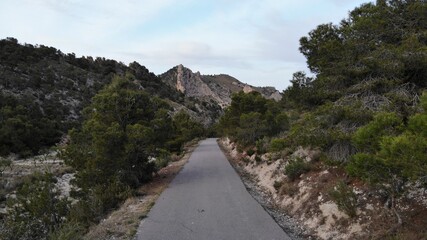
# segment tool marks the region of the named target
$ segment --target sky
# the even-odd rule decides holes
[[[256,86],[273,86],[280,90],[286,89],[294,71],[305,71],[309,73],[304,56],[298,50],[300,38],[306,35],[318,25],[331,22],[337,24],[348,15],[349,11],[369,1],[364,0],[207,0],[50,0],[0,0],[0,38],[15,37],[21,43],[37,44],[55,47],[65,53],[74,53],[78,56],[104,57],[117,60],[127,64],[135,60],[156,74],[160,74],[179,64],[204,74],[228,74],[246,83]]]

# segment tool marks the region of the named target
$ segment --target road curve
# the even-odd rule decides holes
[[[208,139],[201,142],[192,154],[188,162],[167,188],[160,196],[148,215],[139,225],[136,240],[252,240],[286,240],[290,238],[261,206],[250,195],[245,188],[241,180],[220,149],[215,139]]]

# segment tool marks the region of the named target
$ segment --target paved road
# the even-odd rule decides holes
[[[138,230],[137,240],[250,240],[254,239],[265,240],[277,240],[290,239],[265,210],[250,196],[236,172],[229,163],[217,144],[216,139],[208,139],[201,142],[192,154],[189,161],[161,195],[149,213],[147,218],[143,220]]]

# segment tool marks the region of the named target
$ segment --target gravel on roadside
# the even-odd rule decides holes
[[[227,149],[218,141],[220,147],[233,167],[241,178],[241,179],[250,195],[257,201],[286,233],[294,240],[316,239],[312,236],[308,235],[308,234],[295,219],[288,215],[275,204],[270,194],[257,185],[256,180],[246,172],[239,164],[237,159],[232,158]]]

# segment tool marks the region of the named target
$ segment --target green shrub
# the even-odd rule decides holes
[[[255,150],[251,148],[252,149],[248,149],[246,152],[246,154],[249,156],[253,156],[251,155],[255,154]]]
[[[269,148],[269,151],[273,152],[277,152],[281,151],[286,148],[287,142],[285,139],[276,138],[271,140]]]
[[[158,153],[155,161],[156,169],[157,171],[164,167],[168,166],[168,165],[171,160],[171,154],[167,150],[161,149],[160,149]]]
[[[378,155],[384,159],[385,163],[393,169],[395,174],[407,179],[417,180],[421,177],[427,176],[427,138],[409,133],[405,133],[395,137],[385,137],[381,143],[381,149]]]
[[[1,177],[3,173],[7,168],[12,169],[12,160],[8,158],[6,158],[0,157],[0,177]]]
[[[55,179],[52,174],[47,173],[35,175],[31,182],[27,181],[17,190],[16,199],[10,199],[8,203],[9,210],[2,224],[5,227],[0,229],[0,239],[47,239],[48,235],[61,227],[68,213],[69,206],[69,202],[59,196],[59,192],[55,186]]]
[[[291,181],[293,181],[300,177],[300,175],[309,171],[310,169],[310,167],[304,160],[300,158],[296,158],[289,161],[289,162],[285,167],[284,172],[288,177]]]
[[[342,181],[340,181],[329,193],[330,197],[335,201],[337,205],[339,210],[343,211],[348,215],[351,217],[355,217],[356,215],[357,196],[356,196],[351,187],[350,187]]]
[[[265,137],[257,140],[255,145],[256,147],[256,151],[258,154],[262,154],[266,153],[268,148],[269,148],[269,144],[270,142],[269,138]]]
[[[72,240],[83,239],[84,233],[85,235],[86,230],[81,224],[74,222],[66,222],[58,229],[49,235],[48,239],[51,240]]]
[[[223,135],[231,138],[235,138],[239,144],[246,146],[253,146],[256,141],[265,137],[273,136],[289,128],[289,123],[287,115],[282,110],[278,102],[264,98],[260,93],[256,92],[246,93],[241,92],[233,94],[231,106],[227,108],[224,114],[220,119],[218,126],[218,130]]]
[[[81,224],[85,229],[91,225],[100,221],[105,215],[107,213],[117,207],[119,203],[130,197],[132,193],[131,189],[127,186],[119,182],[117,178],[113,181],[108,183],[92,186],[90,190],[86,192],[76,192],[71,196],[80,198],[78,202],[72,205],[70,209],[69,219],[74,222]]]
[[[274,181],[274,182],[273,186],[276,191],[280,191],[279,190],[283,184],[283,182],[281,181]]]
[[[407,126],[402,125],[402,120],[393,113],[384,113],[377,115],[373,121],[367,125],[359,129],[353,137],[353,141],[362,149],[366,151],[365,153],[359,153],[355,155],[346,168],[347,172],[351,175],[359,177],[371,183],[382,183],[392,185],[397,181],[417,180],[427,175],[427,163],[426,159],[427,143],[427,114],[423,112],[410,117]],[[427,101],[426,97],[422,97],[421,106]]]
[[[358,177],[369,183],[376,183],[384,181],[390,177],[390,173],[389,168],[382,159],[372,154],[362,153],[355,154],[347,165],[346,168],[347,173],[351,176]]]
[[[394,113],[380,113],[375,116],[373,121],[362,127],[357,130],[354,134],[352,138],[353,142],[359,150],[367,152],[374,152],[379,150],[382,137],[387,136],[394,135],[398,134],[401,130],[402,126],[402,120]]]

